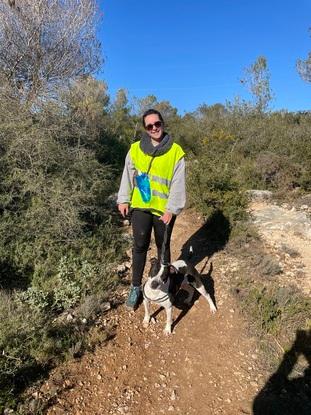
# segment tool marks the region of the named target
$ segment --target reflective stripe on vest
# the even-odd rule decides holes
[[[153,181],[158,182],[167,186],[168,187],[170,187],[171,181],[172,180],[164,179],[164,178],[153,175],[149,178]]]
[[[144,203],[141,197],[138,189],[135,185],[134,187],[131,200],[131,208],[141,208],[150,210],[153,213],[160,216],[165,211],[175,167],[178,162],[184,155],[182,148],[178,144],[174,143],[168,152],[162,155],[154,157],[147,155],[141,150],[139,141],[131,145],[130,156],[135,168],[137,174],[146,173],[151,163],[151,166],[148,174],[151,188],[151,198],[150,202]]]

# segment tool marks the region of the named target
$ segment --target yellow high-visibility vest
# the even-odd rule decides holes
[[[131,145],[130,152],[131,159],[138,174],[148,172],[151,190],[151,200],[148,202],[144,202],[136,185],[134,180],[134,187],[131,199],[131,208],[140,208],[149,210],[155,215],[160,216],[165,212],[174,171],[175,167],[178,162],[185,154],[180,146],[174,142],[172,146],[165,154],[153,157],[144,153],[140,147],[140,142],[136,142]],[[150,170],[148,171],[150,165]]]

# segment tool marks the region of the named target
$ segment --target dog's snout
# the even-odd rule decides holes
[[[150,285],[152,289],[157,289],[159,285],[159,282],[155,280],[151,281]]]
[[[156,258],[152,258],[150,262],[151,262],[151,267],[149,273],[149,277],[151,277],[151,278],[157,275],[159,271],[160,267],[160,263],[159,262]]]

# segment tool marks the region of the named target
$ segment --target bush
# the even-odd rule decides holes
[[[109,104],[103,88],[99,88],[96,94],[92,94],[98,86],[98,81],[79,83],[79,95],[74,87],[69,99],[65,93],[62,101],[48,102],[33,111],[22,103],[0,95],[0,134],[2,141],[0,164],[2,179],[0,187],[0,251],[2,264],[0,276],[1,315],[0,336],[0,347],[3,354],[0,358],[0,383],[7,386],[3,399],[9,399],[27,384],[33,373],[39,376],[42,371],[67,355],[83,350],[85,331],[89,328],[78,320],[74,324],[61,320],[61,313],[71,310],[95,295],[100,305],[108,292],[120,282],[112,271],[127,247],[121,239],[118,223],[108,202],[109,196],[115,192],[125,145],[118,140],[116,132],[110,132],[103,120],[105,116],[103,105]],[[75,107],[78,97],[81,101],[80,106]],[[111,164],[114,153],[118,155]]]
[[[308,321],[311,309],[311,303],[310,299],[306,298],[293,287],[281,288],[273,284],[265,286],[257,281],[243,280],[241,279],[238,286],[238,294],[242,308],[259,335],[271,334],[281,339],[283,344],[288,344],[291,340],[297,329],[301,329],[308,328]]]
[[[246,218],[245,209],[247,205],[247,198],[243,191],[243,189],[235,179],[234,166],[230,159],[230,150],[233,144],[230,140],[224,142],[220,141],[218,146],[218,139],[211,138],[201,143],[201,150],[200,155],[190,158],[187,165],[188,177],[188,193],[191,205],[196,207],[206,217],[210,216],[214,211],[222,211],[229,219],[233,223]]]

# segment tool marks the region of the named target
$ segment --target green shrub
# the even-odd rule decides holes
[[[277,299],[272,296],[266,289],[265,287],[257,288],[258,287],[250,289],[246,297],[244,298],[243,307],[247,312],[250,312],[252,316],[257,316],[258,322],[260,326],[260,330],[265,333],[273,333],[277,330],[280,317],[282,312],[279,306]]]
[[[308,322],[311,309],[311,303],[310,299],[305,297],[293,287],[284,288],[280,288],[276,285],[265,286],[257,281],[256,282],[241,278],[239,282],[237,291],[241,306],[245,313],[248,317],[250,322],[256,329],[259,335],[271,334],[276,336],[282,340],[283,344],[290,342],[297,329],[303,329],[308,328]]]
[[[223,212],[229,219],[233,223],[234,223],[246,217],[245,209],[247,205],[247,198],[239,184],[235,179],[234,167],[230,160],[230,149],[232,145],[230,142],[222,143],[221,151],[217,153],[217,143],[213,140],[208,140],[206,144],[202,144],[200,156],[192,157],[188,162],[187,168],[188,174],[188,192],[190,204],[198,209],[207,217],[217,210]]]
[[[85,80],[76,85],[72,84],[72,93],[62,94],[57,101],[45,102],[34,111],[22,103],[0,94],[0,134],[1,142],[0,167],[2,180],[0,186],[0,249],[1,261],[0,284],[0,350],[0,383],[5,391],[0,406],[11,399],[17,398],[21,389],[32,380],[33,373],[39,377],[43,370],[68,355],[75,355],[84,349],[85,335],[89,325],[81,325],[81,319],[76,319],[74,324],[63,318],[62,313],[85,303],[88,298],[97,298],[97,306],[87,308],[90,320],[109,291],[120,282],[113,270],[127,248],[121,236],[118,222],[108,201],[109,196],[116,191],[120,172],[128,143],[126,139],[121,140],[107,111],[108,99],[103,86],[96,81]]]

